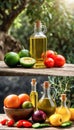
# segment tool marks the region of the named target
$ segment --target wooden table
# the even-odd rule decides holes
[[[22,128],[10,127],[0,125],[0,130],[24,130],[22,129],[29,130],[36,130],[33,128]],[[44,130],[74,130],[74,123],[71,127],[67,128],[61,128],[53,127],[41,128]],[[0,120],[6,118],[8,117],[4,114],[0,114]],[[42,130],[38,128],[37,130]]]
[[[61,68],[56,67],[52,68],[39,69],[29,68],[24,68],[20,67],[14,68],[10,68],[2,61],[0,61],[0,76],[17,76],[32,75],[39,75],[37,76],[41,75],[45,76],[43,75],[48,76],[48,75],[57,76],[74,76],[74,64],[65,64],[64,67],[59,67]]]

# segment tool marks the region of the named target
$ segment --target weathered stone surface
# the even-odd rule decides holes
[[[20,42],[11,36],[3,32],[0,32],[0,60],[3,60],[4,58],[4,54],[5,54],[10,51],[18,52],[19,51],[22,49],[22,46]]]

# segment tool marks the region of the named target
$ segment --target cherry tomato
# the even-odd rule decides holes
[[[16,122],[15,126],[19,128],[23,127],[23,120],[20,120]]]
[[[29,121],[25,120],[24,122],[23,120],[23,127],[29,128],[32,127],[32,123]]]
[[[54,66],[54,60],[51,58],[45,58],[44,63],[47,68],[50,68]]]
[[[47,52],[46,50],[46,58],[51,58],[55,60],[56,53],[52,50],[48,50]]]
[[[2,125],[6,125],[6,124],[8,120],[9,119],[4,119],[0,121],[0,122]]]
[[[57,56],[56,54],[55,62],[55,66],[58,67],[62,67],[66,62],[65,57],[59,54]]]
[[[14,120],[10,119],[9,121],[8,119],[7,126],[10,127],[14,126]]]

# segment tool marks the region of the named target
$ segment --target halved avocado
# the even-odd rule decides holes
[[[33,66],[36,62],[36,60],[34,58],[30,57],[24,57],[20,58],[20,64],[24,67],[29,68]]]

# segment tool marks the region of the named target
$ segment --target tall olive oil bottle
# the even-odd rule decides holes
[[[36,79],[32,79],[31,84],[31,88],[30,99],[32,103],[35,110],[37,110],[38,97],[38,94],[36,90],[36,83],[37,85]]]
[[[43,58],[41,56],[43,52],[45,56],[45,54],[47,49],[47,38],[45,34],[43,33],[46,31],[46,27],[42,25],[41,21],[37,20],[34,26],[34,33],[30,38],[30,53],[32,57],[36,59],[36,65],[35,63],[34,68],[45,68],[43,61]],[[45,31],[42,31],[43,30]]]

